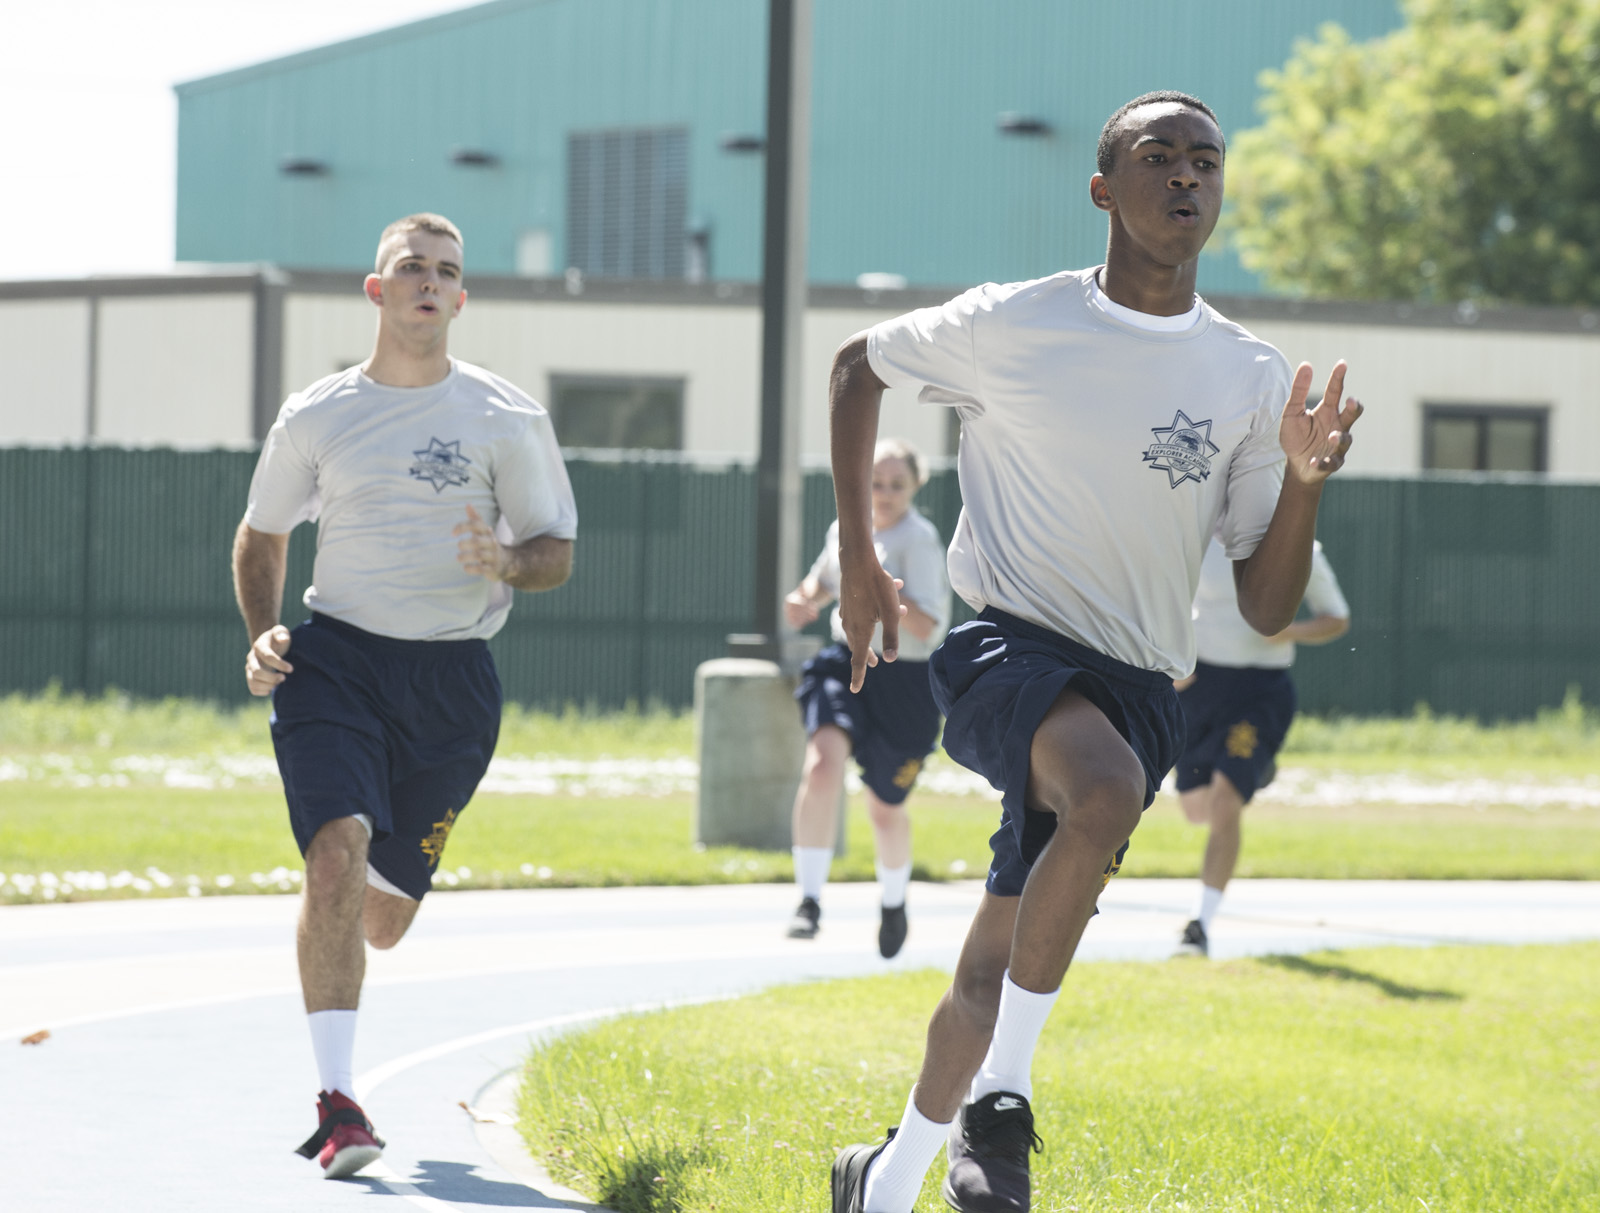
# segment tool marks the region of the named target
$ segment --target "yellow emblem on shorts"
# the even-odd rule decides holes
[[[922,765],[922,761],[918,759],[909,759],[901,766],[892,780],[893,785],[901,789],[910,789],[919,775]]]
[[[1112,878],[1120,871],[1121,863],[1121,851],[1116,855],[1114,855],[1104,871],[1102,882],[1102,891],[1108,886]]]
[[[454,808],[446,811],[443,820],[436,822],[430,835],[421,841],[421,849],[429,858],[430,867],[437,866],[458,813]]]
[[[1226,750],[1229,756],[1242,759],[1248,759],[1252,757],[1257,747],[1259,740],[1258,730],[1249,721],[1241,721],[1230,729],[1226,741]]]

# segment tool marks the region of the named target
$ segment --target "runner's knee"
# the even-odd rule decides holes
[[[1110,854],[1125,844],[1139,823],[1143,811],[1145,790],[1142,772],[1136,783],[1120,773],[1110,773],[1078,789],[1067,805],[1065,813],[1057,813],[1059,825],[1082,837],[1094,848]]]
[[[358,878],[364,882],[367,857],[367,833],[354,817],[333,820],[321,827],[313,838],[305,854],[307,892],[338,889],[352,884]]]
[[[904,819],[905,810],[902,804],[888,804],[877,797],[868,795],[867,802],[869,818],[874,827],[881,829],[889,828]]]
[[[842,778],[850,751],[848,739],[840,730],[833,726],[824,726],[818,730],[808,743],[805,760],[805,772],[808,779],[831,778]]]
[[[406,898],[398,897],[369,887],[363,907],[363,931],[368,944],[379,950],[390,950],[405,936],[421,903]]]
[[[364,921],[364,932],[367,943],[372,947],[379,950],[388,950],[394,947],[406,933],[410,922],[398,924],[388,921],[375,922],[369,914]]]
[[[1195,825],[1209,824],[1210,816],[1206,789],[1191,789],[1180,794],[1180,805],[1188,823]]]

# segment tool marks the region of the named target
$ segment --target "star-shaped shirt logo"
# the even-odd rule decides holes
[[[466,470],[473,462],[460,454],[460,441],[442,442],[436,438],[430,438],[429,446],[425,449],[412,451],[416,461],[410,467],[410,475],[414,478],[432,483],[437,494],[445,487],[466,485],[470,476]]]
[[[1175,488],[1186,480],[1203,481],[1210,475],[1210,458],[1220,452],[1220,448],[1210,441],[1211,419],[1195,422],[1179,409],[1170,427],[1156,427],[1151,430],[1158,440],[1143,453],[1143,460],[1168,473],[1170,487]]]

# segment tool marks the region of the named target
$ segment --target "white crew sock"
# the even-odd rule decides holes
[[[329,1092],[340,1091],[351,1099],[355,1098],[353,1075],[353,1054],[357,1014],[356,1010],[337,1009],[308,1013],[308,1020],[322,1090]]]
[[[1209,935],[1211,923],[1224,897],[1224,890],[1217,889],[1202,883],[1199,902],[1194,916],[1200,923],[1203,930]]]
[[[863,1208],[866,1213],[911,1213],[929,1167],[949,1136],[950,1124],[931,1121],[916,1109],[914,1089],[894,1137],[867,1169],[863,1189]]]
[[[886,908],[896,908],[904,905],[912,869],[912,863],[908,860],[904,865],[894,868],[887,868],[875,860],[876,875],[881,888],[881,905]]]
[[[1032,1100],[1031,1065],[1036,1043],[1060,991],[1041,993],[1026,990],[1011,981],[1008,970],[1004,977],[999,1008],[989,1050],[970,1088],[969,1100],[974,1101],[992,1092],[1003,1091],[1019,1094]]]
[[[793,846],[792,850],[796,882],[803,897],[809,897],[819,901],[830,870],[833,853],[833,847],[813,847]]]

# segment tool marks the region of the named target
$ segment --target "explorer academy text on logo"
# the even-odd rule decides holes
[[[426,449],[412,451],[416,461],[410,466],[410,475],[414,478],[432,483],[437,494],[447,486],[460,486],[468,483],[469,475],[467,470],[473,462],[460,454],[460,440],[447,443],[431,437]]]
[[[1220,448],[1210,441],[1211,419],[1195,422],[1179,409],[1170,427],[1153,427],[1152,432],[1158,440],[1143,453],[1143,460],[1168,473],[1170,487],[1175,488],[1186,480],[1204,481],[1211,472],[1211,457],[1221,452]]]

